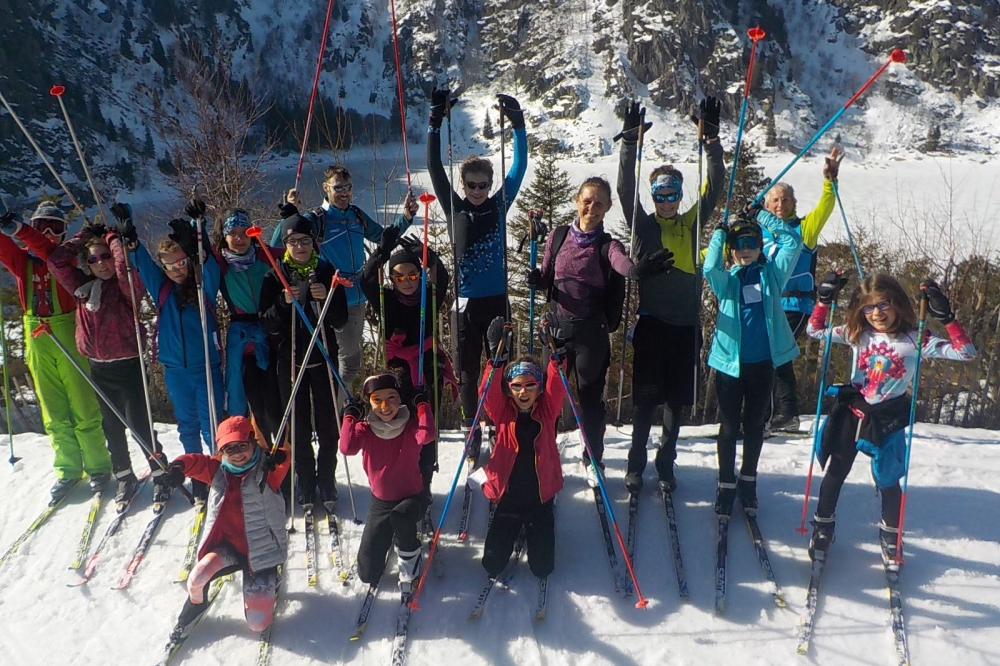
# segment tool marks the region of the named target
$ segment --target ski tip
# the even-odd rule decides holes
[[[467,539],[468,534],[467,532],[463,532],[458,535],[458,541],[463,542]]]

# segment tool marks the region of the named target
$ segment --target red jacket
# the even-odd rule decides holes
[[[419,467],[419,460],[422,447],[436,439],[436,432],[429,403],[418,404],[416,419],[411,417],[400,435],[390,440],[380,438],[372,431],[369,423],[364,420],[359,421],[349,414],[344,416],[341,432],[340,451],[347,456],[362,452],[362,459],[373,496],[384,501],[394,501],[419,494],[423,488],[423,482]]]
[[[13,275],[17,281],[19,298],[22,308],[28,315],[42,317],[71,312],[76,308],[76,298],[56,283],[52,276],[46,263],[56,244],[40,232],[26,224],[21,225],[15,237],[23,241],[27,249],[19,248],[11,238],[5,235],[0,235],[0,261]],[[31,273],[33,297],[31,303],[27,302],[29,269]],[[56,289],[56,302],[52,297],[52,289]],[[31,256],[29,250],[36,256]]]
[[[92,311],[88,306],[89,295],[77,299],[76,318],[76,342],[79,352],[87,358],[100,361],[111,361],[138,357],[141,352],[137,349],[131,296],[125,264],[125,255],[117,236],[109,234],[106,241],[114,257],[116,277],[102,281],[98,309]],[[72,294],[83,285],[96,279],[86,273],[77,265],[81,247],[80,234],[54,249],[48,259],[48,268],[62,287]],[[145,287],[137,270],[132,270],[132,278],[136,295],[139,299],[145,292]],[[145,326],[139,326],[144,345],[147,334]]]
[[[562,409],[565,390],[554,358],[548,364],[543,392],[532,407],[531,417],[540,424],[541,430],[534,444],[536,468],[539,481],[539,498],[542,503],[549,502],[564,486],[560,456],[556,440],[556,421]],[[504,393],[504,377],[494,377],[484,400],[484,409],[496,427],[496,440],[490,459],[483,468],[487,479],[483,487],[484,495],[494,504],[498,503],[506,491],[509,477],[513,468],[519,447],[515,428],[519,411],[513,400]],[[486,367],[480,386],[480,395],[484,391],[490,368]]]

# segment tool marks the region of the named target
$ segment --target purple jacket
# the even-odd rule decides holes
[[[89,359],[99,361],[111,361],[134,358],[140,355],[136,343],[131,296],[125,265],[125,258],[118,236],[110,233],[106,239],[115,261],[116,277],[101,281],[86,273],[76,265],[82,248],[81,236],[78,234],[53,250],[48,260],[48,267],[60,285],[76,297],[76,342],[79,352]],[[132,276],[136,295],[140,298],[146,291],[137,270],[132,270]],[[145,346],[146,331],[145,326],[139,326]],[[100,293],[95,293],[93,282],[100,282]]]
[[[556,257],[551,256],[551,244],[547,244],[541,268],[541,272],[559,293],[558,299],[554,299],[556,315],[570,319],[582,319],[605,314],[604,302],[606,286],[598,252],[599,244],[594,243],[582,248],[575,239],[572,229],[567,235]],[[626,277],[633,264],[620,241],[610,240],[608,255],[612,270]],[[573,226],[579,225],[575,219]]]

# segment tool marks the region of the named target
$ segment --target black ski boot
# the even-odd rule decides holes
[[[111,478],[111,474],[107,471],[102,473],[97,473],[90,475],[89,485],[92,493],[102,492],[107,485]]]
[[[716,515],[729,517],[732,513],[733,506],[736,496],[737,483],[729,483],[719,482],[717,489],[715,508]]]
[[[154,505],[167,503],[172,493],[172,488],[167,482],[165,474],[161,470],[158,474],[154,472],[153,477],[153,501]]]
[[[320,488],[319,491],[320,500],[325,505],[333,505],[337,500],[339,496],[339,491],[335,482],[330,488]]]
[[[133,471],[129,468],[115,473],[115,477],[117,484],[116,492],[114,500],[119,505],[124,505],[131,501],[138,487],[139,483]]]
[[[635,471],[637,472],[629,472],[625,475],[624,484],[629,493],[637,493],[643,488],[643,477],[642,473]]]
[[[834,540],[835,520],[834,516],[828,517],[821,517],[814,514],[814,520],[810,523],[815,527],[808,548],[808,552],[809,556],[812,561],[824,561],[830,546]]]
[[[478,468],[481,451],[483,434],[481,426],[477,423],[474,426],[470,420],[462,420],[463,428],[474,428],[472,436],[466,456],[467,460],[473,468]]]
[[[201,481],[192,478],[192,494],[196,503],[203,503],[207,502],[209,489],[208,485]]]
[[[59,502],[79,483],[80,479],[58,479],[50,490],[50,504],[55,504]]]
[[[740,474],[737,484],[738,494],[742,506],[744,510],[751,515],[757,511],[758,503],[756,489],[756,476],[747,476]]]
[[[897,541],[899,534],[899,528],[888,526],[884,522],[879,525],[879,540],[884,559],[889,560],[896,560],[898,554],[901,558],[902,553],[897,551]]]

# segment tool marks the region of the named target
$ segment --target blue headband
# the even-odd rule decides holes
[[[542,372],[540,367],[532,361],[521,361],[509,367],[505,379],[509,382],[515,378],[522,375],[531,375],[537,382],[542,382]]]
[[[683,180],[675,173],[666,173],[658,176],[650,185],[651,192],[653,195],[666,190],[681,191]]]
[[[223,233],[227,234],[233,229],[237,227],[248,228],[252,225],[250,217],[246,211],[240,210],[236,210],[225,221],[223,228]]]

